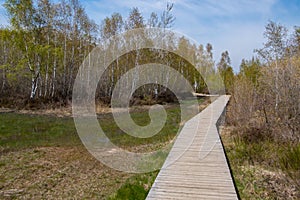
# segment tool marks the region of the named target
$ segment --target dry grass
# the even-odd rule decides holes
[[[284,200],[289,199],[300,199],[300,192],[297,187],[298,187],[294,180],[284,171],[280,167],[280,161],[279,157],[284,149],[285,148],[272,141],[259,141],[249,143],[245,143],[237,138],[235,131],[236,127],[222,127],[220,130],[222,141],[225,147],[226,154],[229,160],[231,168],[237,187],[241,199],[280,199]]]
[[[109,168],[103,165],[89,154],[83,147],[43,147],[10,152],[2,154],[0,158],[0,199],[72,199],[75,197],[79,199],[104,199],[122,185],[131,174],[122,173]]]

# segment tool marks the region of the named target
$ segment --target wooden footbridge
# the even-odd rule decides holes
[[[225,154],[222,143],[219,136],[217,125],[222,115],[229,99],[229,96],[224,95],[219,97],[211,104],[207,108],[187,122],[178,136],[167,158],[154,183],[147,197],[148,200],[157,199],[187,199],[191,200],[198,199],[238,199],[238,198],[229,167]],[[193,135],[193,130],[197,131]]]

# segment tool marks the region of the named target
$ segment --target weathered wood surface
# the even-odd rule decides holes
[[[225,95],[221,96],[211,104],[203,111],[187,122],[178,136],[167,158],[154,183],[147,197],[148,200],[157,199],[225,199],[238,199],[224,151],[217,129],[216,124],[223,112],[230,97]]]
[[[217,97],[220,95],[215,94],[211,94],[197,93],[193,93],[193,96],[200,97]]]

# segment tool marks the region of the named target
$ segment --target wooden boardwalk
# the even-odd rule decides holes
[[[167,158],[154,183],[147,197],[148,200],[157,199],[222,199],[238,199],[230,171],[216,125],[225,108],[230,96],[220,96],[220,97],[211,104],[203,111],[187,122],[178,136]]]

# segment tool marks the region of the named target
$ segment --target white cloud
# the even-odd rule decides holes
[[[223,51],[228,50],[232,60],[232,64],[236,72],[238,69],[242,58],[250,59],[253,54],[253,49],[261,47],[263,40],[263,32],[265,24],[272,12],[272,8],[275,2],[274,0],[251,1],[245,0],[236,1],[228,0],[216,1],[218,0],[204,0],[200,1],[194,0],[175,0],[175,4],[174,13],[177,19],[176,24],[174,28],[179,31],[190,36],[202,44],[210,43],[213,45],[216,62],[218,62],[220,55]]]
[[[276,2],[276,0],[259,0],[261,1],[255,0],[221,0],[223,1],[215,0],[200,0],[202,1],[194,0],[174,0],[175,4],[180,7],[183,7],[183,9],[187,9],[190,11],[192,11],[199,16],[215,16],[213,17],[220,16],[231,16],[250,13],[262,14],[266,14],[270,13],[272,7]]]
[[[164,9],[165,6],[167,1],[157,0],[143,0],[145,1],[137,0],[132,0],[128,1],[120,0],[115,0],[115,3],[119,5],[120,6],[124,7],[129,8],[137,7],[144,11],[149,12],[150,10],[157,11],[155,10],[160,10]]]

